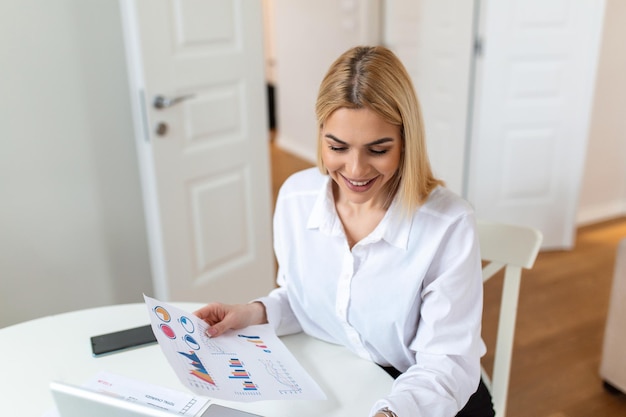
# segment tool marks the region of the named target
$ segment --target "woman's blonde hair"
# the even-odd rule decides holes
[[[388,206],[397,193],[402,204],[407,210],[412,211],[420,205],[437,185],[444,185],[441,180],[436,179],[433,175],[426,148],[424,127],[419,103],[409,75],[401,62],[392,51],[380,46],[361,46],[352,48],[345,52],[331,65],[320,86],[316,106],[316,114],[318,125],[318,141],[317,166],[324,175],[328,173],[322,159],[322,143],[321,134],[325,122],[334,111],[341,108],[358,109],[366,107],[376,112],[387,122],[401,127],[403,150],[398,171],[388,187]]]

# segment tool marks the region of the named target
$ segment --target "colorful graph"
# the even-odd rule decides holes
[[[145,297],[154,332],[165,355],[183,384],[196,394],[227,400],[246,401],[316,398],[323,398],[323,394],[306,373],[298,365],[274,333],[270,326],[253,326],[233,332],[229,331],[219,337],[211,338],[206,333],[208,324],[192,313],[182,311],[176,307],[163,302]]]
[[[187,344],[188,346],[194,350],[198,350],[200,349],[200,345],[199,344],[191,335],[188,334],[184,336],[183,339]]]
[[[229,374],[229,378],[234,379],[249,379],[250,377],[249,373],[244,369],[236,369],[232,371],[230,376]]]
[[[163,333],[170,339],[175,339],[176,337],[176,335],[174,331],[169,325],[165,324],[160,324],[160,328]]]
[[[240,334],[239,333],[238,337],[243,338],[249,342],[254,344],[265,352],[267,353],[271,353],[271,350],[267,347],[263,341],[259,336],[248,336]]]
[[[172,319],[171,318],[170,314],[164,307],[160,306],[156,306],[153,310],[154,312],[161,321],[168,322]]]
[[[242,379],[242,387],[243,391],[236,394],[241,395],[260,395],[257,385],[253,382],[250,375],[246,369],[245,370],[244,364],[239,358],[235,357],[231,357],[228,362],[231,369],[232,367],[231,373],[230,371],[229,379]]]
[[[232,367],[243,367],[243,363],[237,358],[231,358],[229,361],[229,366]]]
[[[190,374],[211,385],[215,386],[216,384],[206,368],[202,363],[198,357],[195,352],[191,351],[189,353],[181,352],[177,352],[190,360],[190,364],[192,367],[189,372]]]
[[[193,322],[191,319],[185,316],[181,316],[178,320],[181,325],[187,333],[194,333],[195,329]]]
[[[246,391],[257,391],[258,389],[256,385],[251,381],[243,381],[243,390]]]

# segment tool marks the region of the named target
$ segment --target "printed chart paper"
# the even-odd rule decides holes
[[[244,402],[264,400],[325,399],[326,397],[317,384],[301,366],[277,336],[269,325],[258,325],[235,331],[230,331],[214,338],[209,338],[206,334],[209,325],[194,315],[169,304],[144,296],[149,311],[152,328],[163,352],[183,384],[196,394],[219,399]]]

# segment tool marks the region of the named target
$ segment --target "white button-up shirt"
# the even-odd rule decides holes
[[[276,205],[274,220],[274,247],[279,267],[277,280],[279,287],[258,301],[265,303],[268,320],[280,335],[301,331],[320,339],[345,346],[360,356],[383,366],[393,366],[404,373],[395,381],[391,394],[373,404],[372,413],[386,405],[401,417],[436,416],[454,416],[477,389],[480,376],[480,357],[486,352],[481,339],[482,290],[481,265],[473,211],[469,204],[445,188],[437,187],[425,203],[411,215],[406,215],[398,202],[394,201],[377,227],[366,237],[350,248],[335,208],[330,178],[313,168],[292,175],[282,186]]]

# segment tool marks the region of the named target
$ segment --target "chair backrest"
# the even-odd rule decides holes
[[[492,395],[496,417],[505,417],[516,316],[522,268],[531,269],[534,263],[540,248],[543,237],[540,231],[533,228],[488,222],[479,220],[477,224],[481,253],[481,257],[485,264],[483,268],[483,283],[504,268],[504,277],[494,356],[494,363],[492,375],[488,376],[483,367],[483,379]]]

